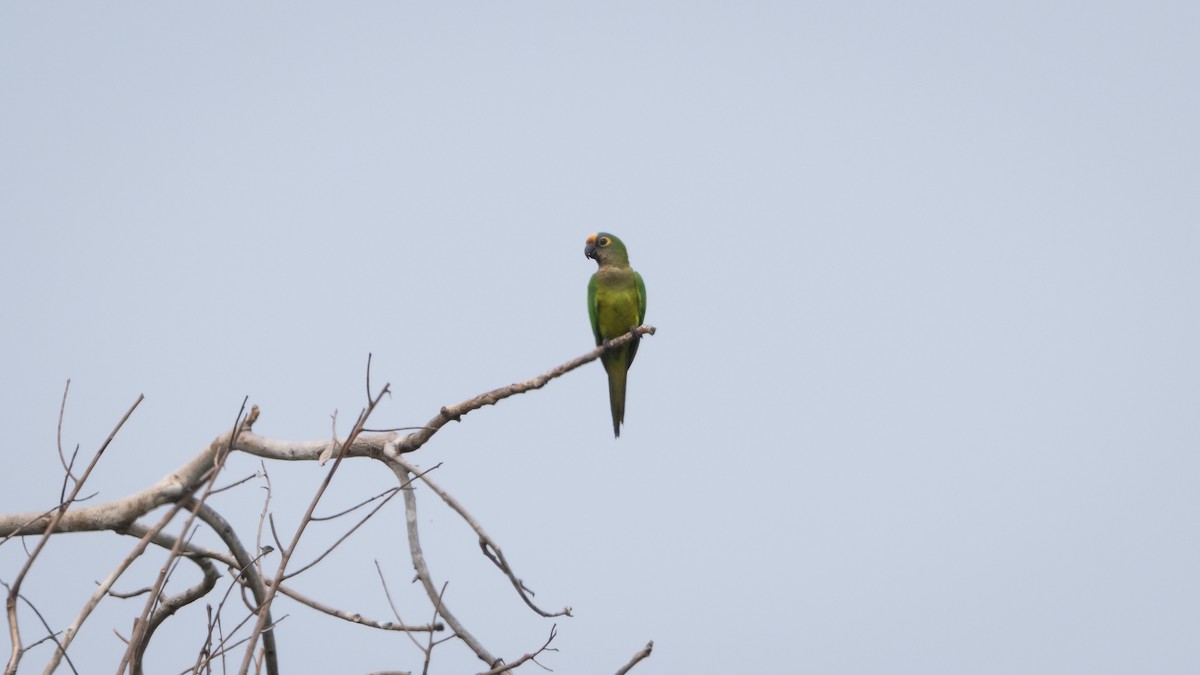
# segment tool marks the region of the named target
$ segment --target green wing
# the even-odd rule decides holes
[[[640,274],[634,271],[635,286],[638,294],[638,316],[639,325],[643,323],[645,318],[647,303],[647,296],[645,284]],[[596,323],[593,317],[593,326]]]
[[[597,284],[597,274],[593,274],[589,281],[587,301],[590,321],[595,338],[596,345],[600,345],[602,341],[599,324],[596,300]]]
[[[634,272],[634,278],[637,295],[637,301],[638,321],[639,327],[644,321],[647,303],[646,296],[646,288],[640,273]],[[631,365],[636,355],[640,340],[634,340],[626,347],[627,360],[625,364],[626,371]],[[623,413],[623,400],[622,402],[622,415]]]

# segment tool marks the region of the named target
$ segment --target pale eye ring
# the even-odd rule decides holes
[[[600,237],[597,242],[599,246],[604,247],[609,245],[610,241],[608,237]]]

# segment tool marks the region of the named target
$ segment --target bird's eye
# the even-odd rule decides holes
[[[610,239],[607,237],[601,237],[597,240],[597,244],[601,247],[607,247],[610,243]]]

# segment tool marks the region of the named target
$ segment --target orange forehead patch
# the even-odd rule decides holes
[[[589,235],[585,243],[590,245],[596,243],[597,233],[592,233],[594,234]]]

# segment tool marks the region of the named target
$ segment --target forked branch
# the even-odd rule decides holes
[[[656,332],[653,326],[642,326],[535,377],[486,392],[440,410],[425,426],[365,434],[364,423],[388,389],[387,384],[368,404],[345,440],[281,441],[260,437],[251,430],[259,412],[256,408],[183,465],[143,491],[100,504],[81,505],[80,492],[103,453],[138,403],[134,404],[82,472],[61,448],[61,410],[57,443],[65,474],[60,504],[40,512],[0,514],[0,545],[14,537],[40,535],[38,542],[8,590],[6,608],[13,653],[4,671],[12,674],[28,645],[22,645],[16,609],[21,582],[51,535],[69,532],[110,530],[139,539],[137,546],[99,587],[65,633],[48,638],[58,643],[49,667],[56,667],[96,605],[111,594],[113,585],[150,544],[171,551],[136,623],[121,668],[140,673],[142,654],[156,626],[181,607],[210,592],[218,579],[211,561],[223,562],[234,574],[234,585],[251,595],[250,636],[228,643],[242,624],[228,632],[221,628],[220,617],[224,600],[210,613],[209,634],[195,664],[200,669],[239,645],[247,644],[239,672],[264,669],[277,673],[271,606],[276,593],[282,593],[326,614],[379,629],[411,633],[429,631],[429,646],[424,648],[427,666],[433,647],[450,638],[434,641],[432,632],[448,628],[496,674],[513,670],[549,650],[557,628],[540,648],[507,665],[482,645],[445,605],[445,584],[439,591],[424,560],[417,530],[416,501],[409,483],[421,479],[475,530],[482,552],[507,577],[520,597],[532,610],[544,617],[571,616],[570,607],[548,612],[534,604],[531,592],[512,570],[501,549],[463,505],[400,456],[423,447],[444,425],[484,406],[537,389],[599,357],[608,350]],[[434,608],[434,620],[422,626],[374,621],[318,602],[282,585],[308,566],[288,571],[288,563],[321,497],[341,462],[354,456],[381,460],[400,480],[350,531],[308,565],[315,565],[399,491],[403,493],[411,560]],[[261,555],[252,557],[228,523],[204,501],[217,491],[215,480],[232,450],[281,461],[316,461],[337,456],[291,539],[285,543],[275,536],[281,560],[272,580],[267,580],[261,571]],[[165,595],[164,588],[179,557],[189,558],[202,570],[202,582],[174,596]],[[200,520],[216,532],[228,550],[214,551],[191,545],[192,523]],[[139,520],[162,505],[170,507],[159,522],[146,525]],[[181,511],[188,516],[178,534],[170,535],[163,531]],[[624,673],[650,654],[652,642],[618,672]],[[274,521],[264,505],[264,519],[274,533]],[[214,644],[213,627],[221,632]],[[260,636],[264,650],[256,651]]]

